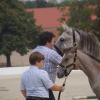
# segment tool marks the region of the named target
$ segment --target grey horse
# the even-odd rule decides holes
[[[73,28],[66,26],[68,25],[63,25],[64,29],[64,31],[58,39],[55,44],[55,47],[59,50],[64,54],[63,57],[62,61],[58,67],[58,73],[57,73],[60,78],[64,76],[65,72],[65,69],[67,69],[67,71],[71,72],[75,66],[74,67],[72,66],[76,64],[75,63],[78,65],[79,65],[79,69],[83,71],[86,75],[87,76],[91,87],[93,91],[96,95],[96,97],[100,100],[100,44],[98,40],[95,36],[95,35],[91,33],[87,33],[80,30],[77,30]],[[75,62],[74,61],[75,56],[76,54],[76,58]],[[74,62],[74,64],[71,65],[70,63],[72,62],[72,63]],[[80,63],[77,64],[77,62],[78,62]],[[69,66],[70,64],[71,66]]]

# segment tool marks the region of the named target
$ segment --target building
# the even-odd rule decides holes
[[[66,9],[62,11],[60,11],[62,10],[57,8],[57,7],[51,7],[47,8],[41,8],[27,9],[26,11],[30,13],[34,14],[34,19],[35,17],[36,23],[37,25],[42,27],[43,29],[43,30],[55,32],[54,33],[57,37],[59,35],[59,31],[58,30],[57,31],[58,27],[60,27],[62,23],[61,22],[61,18],[67,19],[65,20],[67,21],[68,20],[68,16],[64,15],[67,14],[65,13],[69,11],[67,6]]]

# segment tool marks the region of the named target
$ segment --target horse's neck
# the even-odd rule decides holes
[[[86,32],[80,32],[80,34],[77,33],[76,36],[78,36],[79,34],[80,38],[78,44],[79,42],[79,49],[80,49],[85,53],[89,55],[93,58],[99,61],[100,61],[100,44],[98,40],[96,38],[94,34],[84,33]]]
[[[80,66],[80,69],[86,74],[90,81],[91,79],[93,81],[96,77],[98,73],[98,67],[95,66],[92,60],[89,56],[82,52],[78,50],[77,53],[78,58],[82,66]]]

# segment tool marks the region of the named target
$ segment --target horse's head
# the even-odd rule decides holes
[[[73,68],[73,65],[69,65],[73,63],[73,57],[74,59],[72,51],[75,49],[73,49],[74,47],[74,41],[76,45],[77,43],[78,45],[78,43],[80,39],[79,34],[77,33],[78,32],[69,27],[65,25],[63,25],[64,31],[58,39],[55,44],[55,46],[58,50],[64,54],[62,61],[59,65],[58,68],[58,73],[57,73],[59,78],[63,77],[65,74],[68,75],[69,75],[69,74]]]
[[[72,48],[73,48],[73,35],[75,35],[75,38],[76,42],[79,42],[80,38],[78,33],[74,30],[66,25],[63,25],[64,31],[58,39],[55,44],[55,47],[59,49],[62,53],[64,53]]]

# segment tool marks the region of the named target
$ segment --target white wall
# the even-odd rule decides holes
[[[24,97],[21,95],[20,90],[20,77],[22,73],[26,70],[27,70],[28,66],[24,66],[26,67],[18,67],[4,68],[0,68],[0,100],[24,100]]]
[[[25,100],[23,96],[21,95],[20,90],[20,77],[23,72],[29,68],[29,66],[25,66],[23,67],[18,67],[4,68],[0,68],[0,100]],[[72,100],[73,97],[78,96],[89,96],[94,95],[93,92],[92,92],[88,82],[88,79],[87,78],[82,71],[78,70],[76,71],[72,71],[68,78],[67,78],[65,90],[61,95],[61,100]],[[64,78],[62,79],[57,79],[56,83],[58,84],[62,84],[64,80]],[[57,100],[58,93],[59,92],[54,92],[56,98]],[[96,100],[95,98],[94,100]]]

